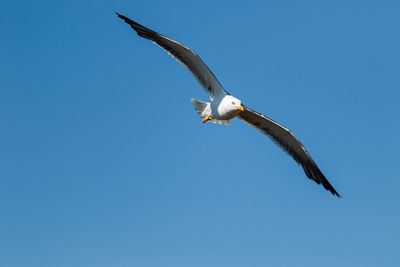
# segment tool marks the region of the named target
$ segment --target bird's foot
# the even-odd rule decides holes
[[[213,119],[211,116],[207,116],[203,118],[202,122],[204,123],[208,121]]]

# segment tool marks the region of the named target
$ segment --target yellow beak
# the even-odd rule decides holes
[[[243,111],[244,111],[244,109],[242,105],[241,105],[237,107],[238,110]]]

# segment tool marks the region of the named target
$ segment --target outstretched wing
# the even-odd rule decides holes
[[[293,158],[296,162],[302,166],[307,177],[313,180],[318,184],[322,184],[325,189],[330,191],[334,195],[341,197],[325,177],[309,154],[300,141],[286,128],[275,122],[267,117],[244,106],[244,110],[237,115],[240,119],[249,124],[268,136],[278,145]]]
[[[195,52],[179,43],[145,27],[118,13],[116,13],[118,17],[122,19],[132,27],[137,33],[141,37],[148,39],[152,41],[156,44],[163,48],[171,55],[188,69],[199,82],[206,91],[210,94],[210,98],[213,99],[215,95],[227,94],[214,75],[207,66]]]

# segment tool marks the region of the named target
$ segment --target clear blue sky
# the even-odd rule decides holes
[[[400,3],[395,1],[212,1],[3,1],[1,5],[0,28],[0,267],[84,267],[91,266],[190,267],[205,266],[399,266],[400,206],[399,144],[400,52]],[[115,15],[115,10],[190,47],[197,52],[213,71],[226,90],[242,100],[244,104],[267,115],[291,129],[304,144],[328,179],[343,196],[340,200],[305,177],[303,170],[266,137],[234,118],[230,127],[202,123],[191,105],[190,98],[209,99],[188,71],[151,42],[140,38]]]

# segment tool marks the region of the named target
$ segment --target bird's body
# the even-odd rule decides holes
[[[309,154],[301,143],[289,130],[265,116],[250,109],[242,105],[242,102],[225,91],[214,75],[196,53],[179,43],[147,28],[118,13],[116,14],[132,27],[136,31],[139,36],[150,40],[164,49],[187,68],[199,82],[210,96],[211,102],[205,102],[192,99],[192,103],[196,111],[205,123],[208,121],[219,124],[230,125],[230,120],[236,117],[247,123],[268,136],[297,162],[302,166],[307,177],[322,185],[334,195],[341,197],[324,176]]]

